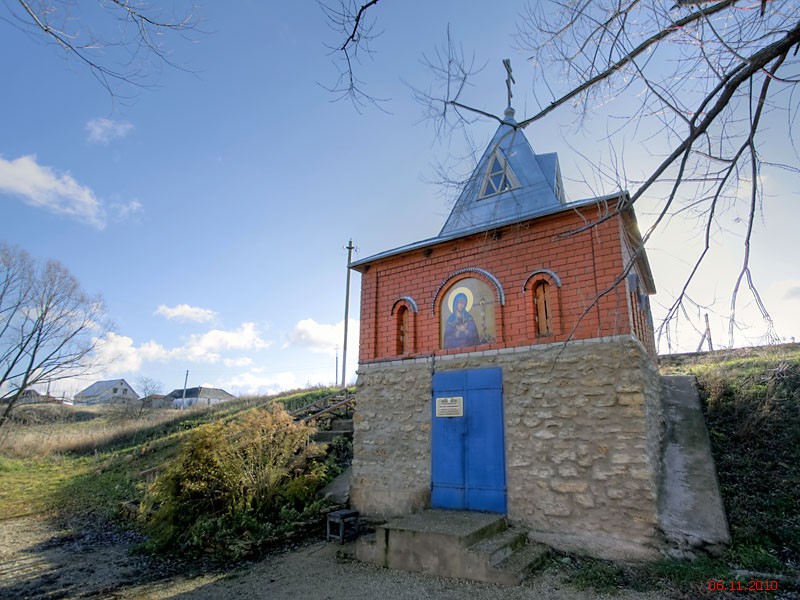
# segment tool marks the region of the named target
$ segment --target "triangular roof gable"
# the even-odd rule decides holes
[[[119,385],[121,381],[126,384],[130,389],[130,387],[124,379],[116,379],[114,380],[108,380],[95,382],[77,394],[75,396],[93,396],[98,395],[111,388],[115,385]]]
[[[457,200],[438,237],[448,237],[454,234],[463,234],[526,219],[554,207],[565,204],[557,154],[536,155],[521,129],[516,128],[516,122],[513,118],[513,109],[506,109],[506,118],[500,125]],[[511,174],[509,178],[513,183],[511,189],[498,193],[486,194],[488,171],[494,163],[497,154]]]

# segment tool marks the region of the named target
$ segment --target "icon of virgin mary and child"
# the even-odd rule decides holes
[[[449,349],[477,345],[481,343],[476,323],[467,308],[468,301],[465,293],[459,291],[453,299],[452,313],[447,319],[444,326],[443,341],[443,345],[445,349]]]

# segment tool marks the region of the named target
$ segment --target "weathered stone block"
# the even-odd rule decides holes
[[[629,406],[629,405],[636,406],[640,406],[644,405],[645,400],[644,393],[638,392],[636,393],[618,393],[618,401],[620,405]]]
[[[556,480],[551,482],[551,487],[554,491],[564,493],[578,493],[586,491],[588,487],[588,483],[584,481],[560,481]]]
[[[578,470],[575,466],[570,464],[565,464],[567,465],[562,465],[558,467],[558,474],[563,477],[577,477],[579,474]]]

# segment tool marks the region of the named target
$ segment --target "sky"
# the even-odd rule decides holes
[[[160,40],[171,62],[146,72],[145,86],[107,91],[78,60],[70,59],[53,44],[15,24],[7,6],[0,7],[0,45],[4,90],[0,97],[0,241],[19,246],[38,260],[59,259],[90,293],[102,295],[114,330],[99,341],[104,367],[89,380],[64,380],[52,391],[72,395],[96,379],[124,378],[135,387],[141,376],[157,380],[165,393],[187,384],[219,387],[235,394],[257,394],[335,382],[341,371],[348,239],[353,239],[356,259],[437,235],[455,198],[437,182],[439,163],[455,164],[466,152],[462,138],[437,136],[411,89],[431,86],[431,75],[423,60],[445,41],[448,31],[483,68],[467,96],[472,105],[500,114],[507,98],[502,58],[511,58],[515,74],[514,103],[519,121],[537,108],[530,68],[512,38],[523,2],[509,1],[486,17],[489,3],[459,0],[383,2],[374,8],[379,35],[372,43],[373,54],[357,70],[372,95],[387,101],[358,108],[329,92],[338,74],[330,47],[341,41],[316,2],[200,3],[198,32]],[[753,239],[753,272],[781,340],[800,338],[800,277],[794,247],[798,177],[772,171],[764,175],[771,194],[764,202]],[[596,130],[577,131],[574,114],[563,111],[525,131],[536,153],[558,152],[567,194],[571,201],[616,190],[600,188],[576,158],[576,151],[599,163],[610,159],[598,133],[608,126],[599,116]],[[647,245],[658,294],[651,298],[656,323],[681,287],[701,240],[690,218],[676,218]],[[718,241],[691,297],[698,302],[693,319],[708,311],[716,347],[727,345],[731,273],[741,262],[741,239],[735,235]],[[735,345],[763,344],[765,329],[749,297],[741,295]],[[359,275],[352,273],[346,380],[354,382],[358,352]],[[695,351],[702,332],[685,325],[660,342],[660,352]],[[481,151],[497,126],[486,120],[473,123],[468,131]],[[645,199],[636,208],[643,230],[652,222],[656,200]],[[83,27],[109,27],[100,14],[78,14]],[[638,168],[638,149],[625,147],[619,153],[632,171]]]

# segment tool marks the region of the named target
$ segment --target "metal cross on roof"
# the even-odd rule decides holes
[[[508,107],[511,108],[511,102],[513,95],[511,87],[511,83],[515,83],[515,81],[512,74],[512,70],[511,66],[510,59],[503,59],[503,64],[507,72],[507,77],[506,81],[508,97]]]

